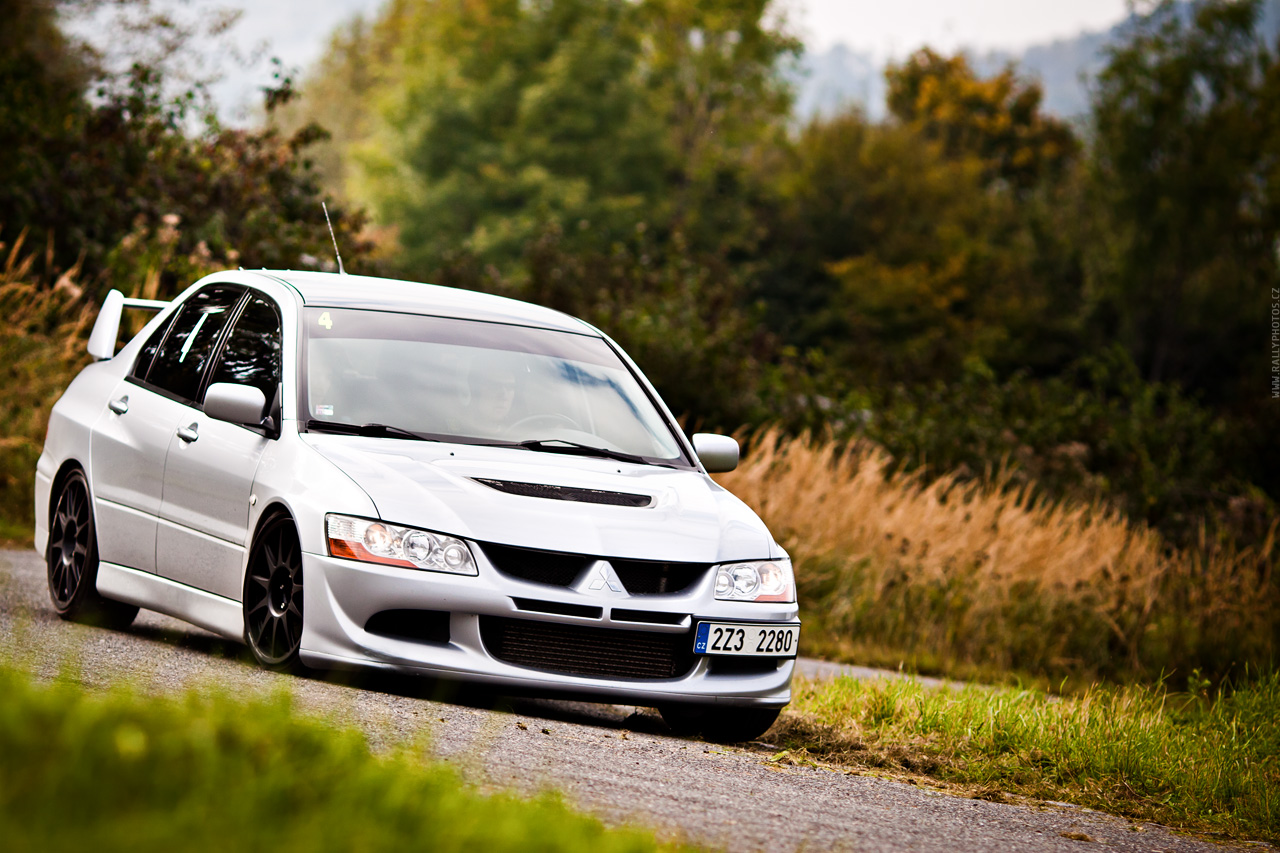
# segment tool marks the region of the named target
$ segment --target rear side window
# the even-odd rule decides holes
[[[148,383],[184,401],[194,401],[198,396],[203,373],[234,308],[242,293],[239,288],[216,286],[201,291],[185,302],[173,322],[168,336],[158,351],[147,377]]]
[[[262,297],[255,295],[249,300],[228,337],[210,384],[222,382],[251,385],[260,389],[270,404],[273,400],[281,379],[281,321],[273,304]]]
[[[173,316],[154,330],[141,351],[130,374],[132,378],[143,381],[147,380],[147,375],[160,344],[173,320]]]

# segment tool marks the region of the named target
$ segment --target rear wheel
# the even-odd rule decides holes
[[[243,599],[246,640],[256,659],[265,667],[279,670],[302,671],[299,652],[303,626],[303,575],[300,545],[295,525],[290,517],[281,515],[268,522],[256,538],[249,563]]]
[[[681,735],[701,734],[707,740],[722,743],[738,743],[757,739],[770,729],[780,714],[781,708],[751,708],[727,706],[687,705],[668,705],[659,708],[662,717],[674,734]]]
[[[51,518],[46,557],[50,595],[55,609],[63,619],[91,624],[113,629],[125,629],[132,623],[139,611],[138,607],[103,598],[97,593],[96,580],[99,564],[94,517],[87,482],[82,471],[77,469],[69,473],[63,483]]]

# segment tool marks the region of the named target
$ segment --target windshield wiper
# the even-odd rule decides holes
[[[378,423],[368,423],[360,425],[333,421],[327,421],[311,419],[306,422],[306,429],[374,437],[398,438],[425,441],[436,441],[418,433],[394,426]]]
[[[646,459],[640,456],[595,446],[579,443],[557,438],[551,439],[534,439],[517,442],[513,445],[536,451],[600,457],[640,464],[650,464]]]

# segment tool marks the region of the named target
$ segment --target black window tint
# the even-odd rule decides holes
[[[157,355],[148,376],[148,382],[185,400],[196,400],[204,369],[241,293],[239,289],[223,287],[213,287],[200,292],[185,302],[173,323],[171,331]]]
[[[174,314],[167,321],[163,323],[151,334],[140,353],[130,374],[131,377],[141,380],[145,380],[157,350],[167,330],[172,323]]]
[[[281,378],[281,322],[273,305],[263,297],[254,296],[247,304],[232,330],[210,383],[224,382],[251,385],[261,389],[268,403],[272,402]]]

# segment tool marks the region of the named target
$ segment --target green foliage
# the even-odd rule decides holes
[[[1268,365],[1258,348],[1267,336],[1270,289],[1280,285],[1276,251],[1280,225],[1280,48],[1265,44],[1255,32],[1260,0],[1203,0],[1184,10],[1181,4],[1165,1],[1136,23],[1128,39],[1115,48],[1101,77],[1094,107],[1094,208],[1099,220],[1099,244],[1094,263],[1097,282],[1092,322],[1099,336],[1123,342],[1148,379],[1177,382],[1215,402],[1241,409],[1265,397]]]
[[[183,225],[170,256],[203,260],[195,266],[307,267],[332,253],[320,204],[324,195],[304,150],[325,134],[316,126],[305,126],[287,137],[270,125],[258,131],[226,129],[205,115],[203,131],[190,131],[197,96],[193,90],[173,101],[164,95],[164,82],[156,68],[138,64],[120,78],[107,75],[87,60],[85,49],[62,34],[57,27],[57,4],[38,0],[19,0],[0,37],[0,83],[8,94],[0,111],[0,145],[9,153],[0,164],[0,223],[8,236],[26,232],[29,245],[49,246],[40,274],[50,281],[74,267],[99,296],[109,285],[132,289],[144,270],[121,270],[109,256],[128,235]],[[330,211],[350,260],[358,262],[371,248],[357,237],[363,215],[338,208]],[[189,283],[180,269],[165,269],[159,284],[161,295],[171,295]],[[293,95],[290,80],[281,77],[268,93],[268,105],[277,105]]]
[[[28,224],[38,221],[51,196],[57,193],[64,153],[76,143],[82,111],[82,96],[91,73],[88,57],[58,29],[57,0],[22,0],[5,4],[4,25],[0,30],[0,89],[5,95],[0,101],[0,161],[0,228],[15,234]]]
[[[658,849],[653,837],[637,830],[607,830],[598,820],[576,813],[551,793],[527,801],[509,793],[484,797],[463,783],[452,769],[423,759],[420,749],[403,748],[381,758],[372,755],[362,734],[297,715],[287,695],[245,701],[216,690],[193,691],[176,699],[144,696],[119,688],[97,697],[70,683],[36,687],[31,678],[0,667],[0,830],[10,851],[82,849],[146,851],[193,850],[456,850],[637,851]]]
[[[976,475],[1002,465],[1012,465],[1014,479],[1034,483],[1052,498],[1085,501],[1102,498],[1120,506],[1130,518],[1147,521],[1178,545],[1194,544],[1200,523],[1206,516],[1252,541],[1263,535],[1276,504],[1249,486],[1250,471],[1239,440],[1225,419],[1188,398],[1175,386],[1144,382],[1125,352],[1118,347],[1079,361],[1061,375],[1040,381],[1021,372],[1004,381],[977,366],[969,368],[954,382],[895,386],[872,397],[872,416],[856,431],[886,446],[905,467],[924,466],[933,475],[949,472]]]
[[[1071,220],[1072,186],[1055,184],[1017,195],[989,188],[986,163],[972,152],[951,152],[913,125],[871,123],[856,112],[809,124],[788,151],[769,164],[778,191],[758,289],[786,341],[804,347],[820,347],[844,367],[851,383],[876,385],[954,377],[968,358],[995,364],[1062,366],[1067,348],[1059,339],[1070,334],[1071,308],[1082,286],[1072,246],[1059,243],[1069,231],[1059,226]]]
[[[586,251],[607,251],[614,241],[628,241],[638,222],[667,235],[678,232],[697,249],[723,251],[749,245],[755,239],[750,204],[753,173],[747,166],[761,144],[781,132],[790,96],[777,65],[797,44],[763,25],[765,0],[697,3],[686,0],[547,0],[535,3],[485,0],[473,3],[402,3],[389,5],[373,24],[333,43],[303,110],[349,117],[343,142],[360,167],[346,188],[397,228],[402,267],[419,275],[469,253],[507,278],[523,276],[526,251],[549,226],[559,228],[567,245]]]
[[[1049,178],[1060,176],[1078,150],[1078,143],[1066,122],[1040,114],[1042,91],[1038,83],[1020,81],[1012,66],[987,79],[979,79],[963,54],[945,58],[928,48],[922,48],[900,65],[891,65],[886,72],[888,87],[887,104],[891,113],[900,121],[919,130],[925,137],[940,142],[949,157],[972,155],[982,161],[987,180],[1000,180],[1019,190],[1032,189]]]
[[[842,679],[802,684],[791,707],[799,714],[774,730],[779,744],[815,757],[863,766],[885,767],[978,787],[988,797],[1001,799],[1004,792],[1070,803],[1187,829],[1224,832],[1233,837],[1276,840],[1280,835],[1280,676],[1270,670],[1212,696],[1170,693],[1165,687],[1091,688],[1080,696],[1052,697],[1035,691],[991,688],[935,689],[904,681]]]
[[[559,229],[552,227],[527,247],[523,262],[527,277],[521,282],[492,277],[473,257],[465,257],[431,276],[441,284],[488,290],[545,305],[580,317],[610,335],[638,364],[677,416],[687,415],[691,426],[729,430],[774,418],[795,406],[791,381],[798,366],[782,358],[776,338],[769,333],[759,314],[743,308],[742,281],[734,268],[715,255],[691,251],[666,251],[640,232],[633,247],[616,243],[609,252],[575,250]]]

